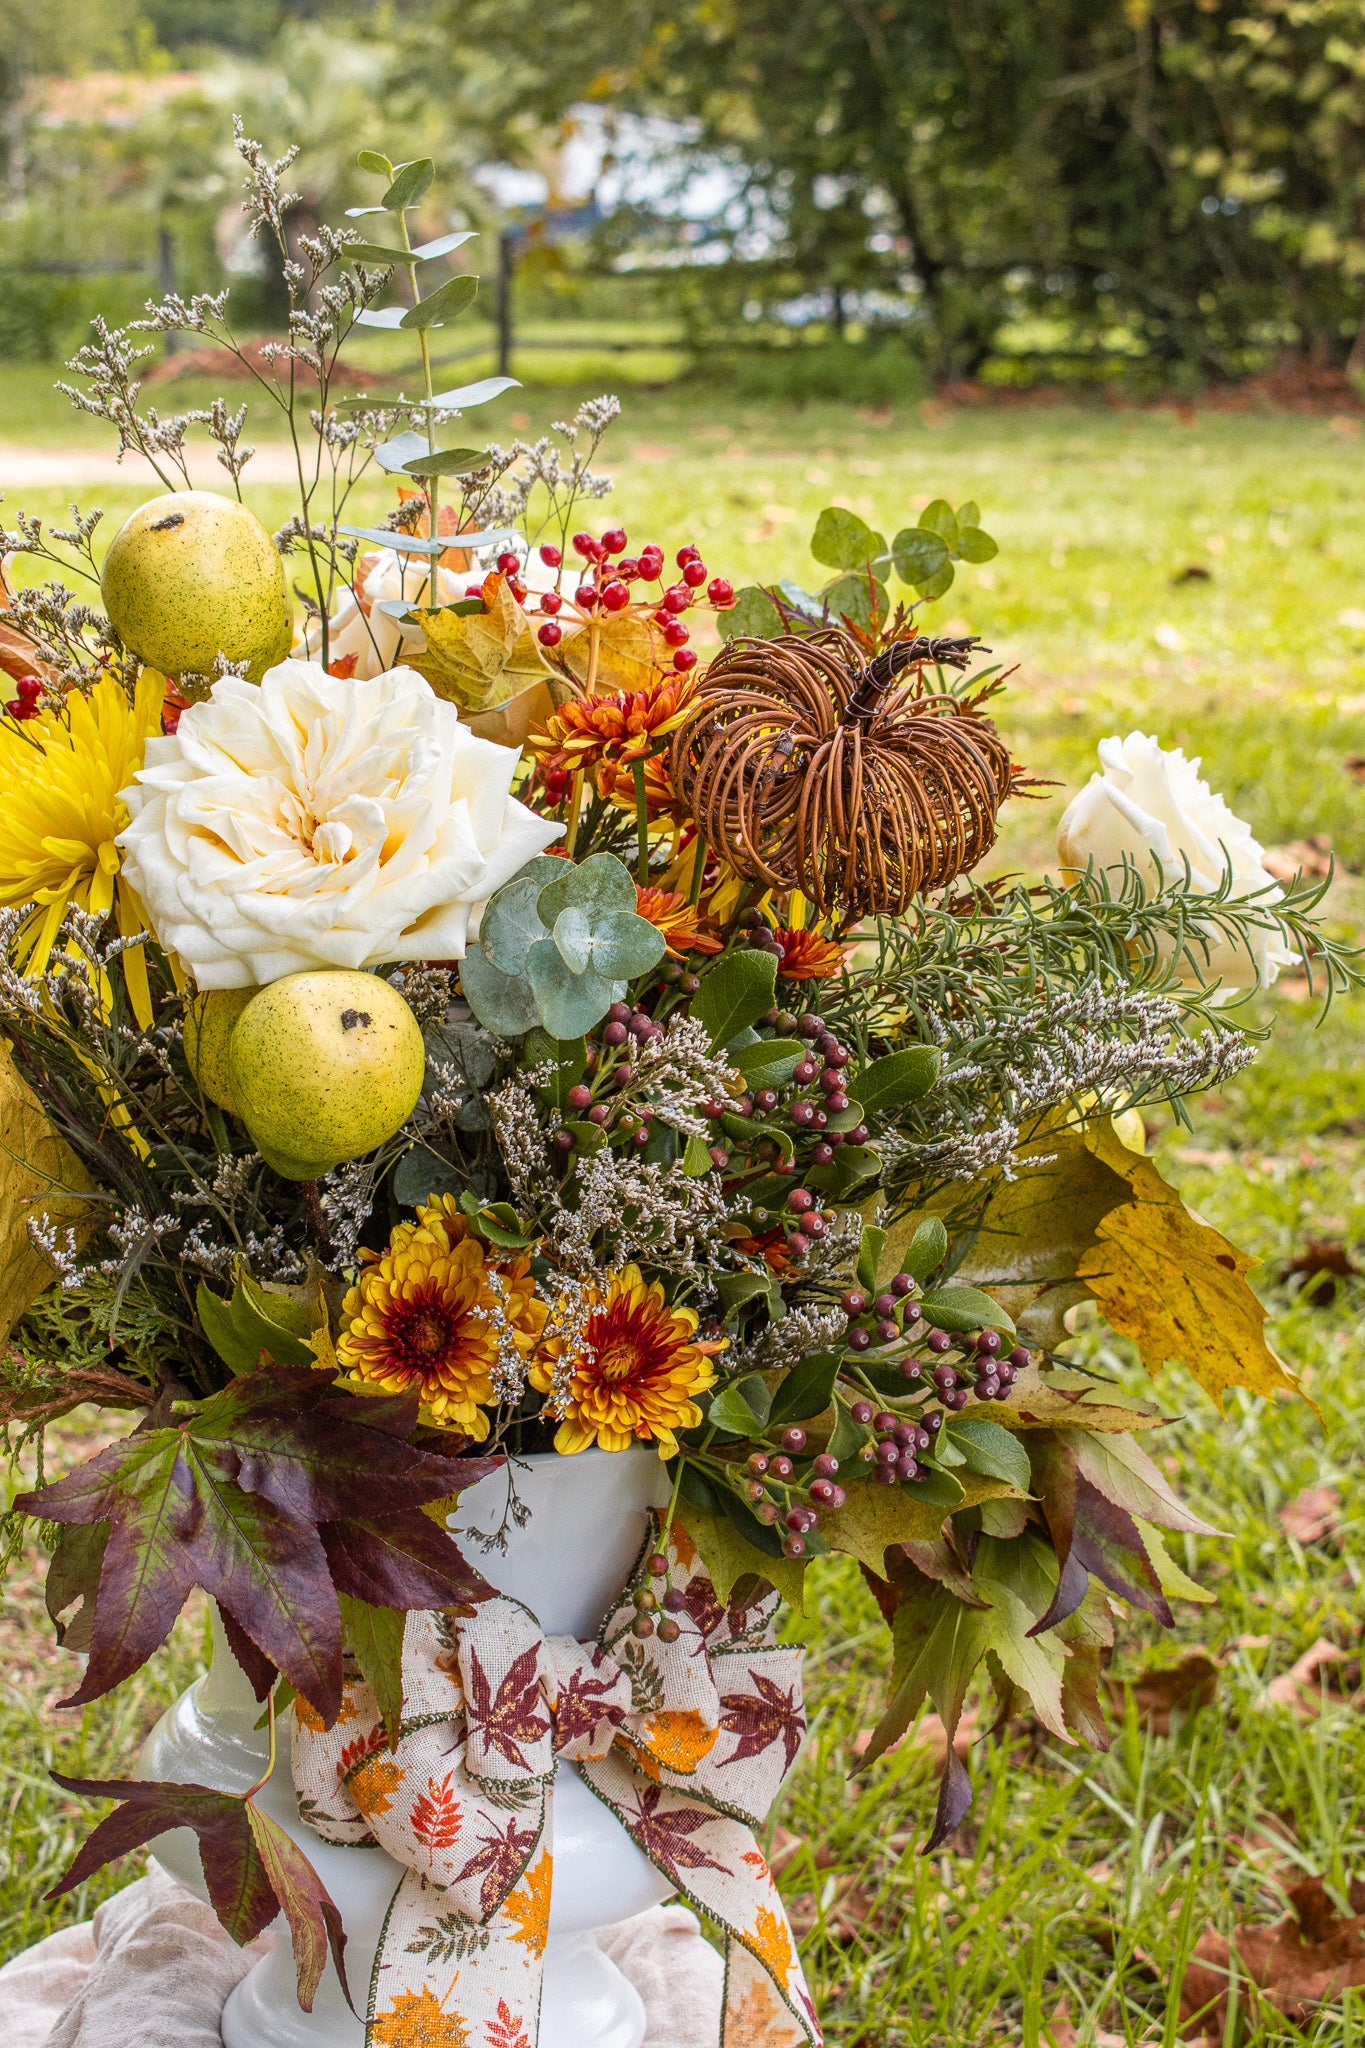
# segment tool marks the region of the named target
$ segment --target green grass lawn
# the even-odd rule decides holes
[[[1213,1702],[1156,1735],[1120,1706],[1109,1755],[1056,1747],[1027,1726],[973,1750],[977,1805],[952,1850],[921,1858],[935,1792],[931,1751],[913,1742],[865,1778],[849,1778],[851,1740],[875,1721],[887,1639],[855,1574],[836,1567],[821,1580],[816,1612],[793,1627],[810,1645],[811,1740],[778,1821],[805,1841],[784,1872],[832,2040],[842,2048],[1034,2048],[1064,1996],[1082,2048],[1098,2038],[1173,2048],[1179,2019],[1172,1991],[1203,1928],[1281,1917],[1284,1883],[1321,1875],[1342,1906],[1365,1847],[1365,1725],[1356,1663],[1313,1712],[1275,1703],[1266,1688],[1321,1636],[1355,1656],[1365,1547],[1361,1286],[1347,1281],[1330,1307],[1313,1309],[1284,1283],[1284,1266],[1313,1238],[1365,1244],[1363,999],[1345,999],[1321,1027],[1311,1004],[1278,996],[1261,1003],[1274,1035],[1260,1064],[1193,1110],[1194,1131],[1155,1133],[1165,1164],[1203,1213],[1256,1253],[1278,1349],[1301,1370],[1314,1407],[1234,1398],[1222,1418],[1182,1371],[1163,1374],[1158,1393],[1172,1420],[1160,1448],[1185,1495],[1226,1537],[1189,1544],[1186,1564],[1218,1604],[1184,1610],[1178,1633],[1219,1663]],[[870,412],[730,404],[721,392],[636,392],[613,436],[619,489],[609,509],[637,542],[696,540],[711,566],[736,578],[816,575],[805,545],[821,505],[842,502],[891,534],[931,497],[975,498],[1002,551],[987,571],[967,570],[926,621],[978,630],[1017,672],[999,714],[1021,760],[1063,785],[1012,818],[985,872],[1042,865],[1065,794],[1089,773],[1098,736],[1138,726],[1191,751],[1268,845],[1326,834],[1347,871],[1365,865],[1365,786],[1345,766],[1365,751],[1365,477],[1361,444],[1322,419],[1057,409]],[[0,1842],[0,1953],[88,1910],[99,1887],[49,1910],[36,1896],[69,1854],[79,1822],[43,1777],[50,1760],[85,1773],[124,1768],[134,1736],[196,1663],[200,1624],[184,1624],[140,1696],[65,1726],[39,1707],[71,1661],[41,1648],[41,1606],[24,1576],[6,1624],[0,1727],[12,1788]],[[1330,2006],[1302,2025],[1251,2014],[1243,1992],[1220,2045],[1365,2042],[1365,2003]],[[0,371],[0,443],[60,439],[31,372]],[[477,416],[494,438],[538,429],[582,393],[532,387]],[[1316,1484],[1339,1489],[1339,1525],[1307,1545],[1286,1535],[1277,1511]],[[1140,1619],[1122,1632],[1116,1677],[1172,1662],[1171,1640]],[[1136,1363],[1095,1327],[1077,1341],[1136,1385]],[[1360,888],[1348,872],[1335,883],[1333,915],[1347,929],[1361,922]],[[29,491],[21,502],[46,516],[65,511],[67,492]],[[131,486],[85,495],[120,513],[148,492]],[[282,488],[251,494],[272,525],[289,509]]]

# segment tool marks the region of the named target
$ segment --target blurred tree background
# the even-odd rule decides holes
[[[239,316],[267,331],[280,315],[273,281],[239,231],[229,117],[236,110],[272,149],[298,139],[299,225],[369,197],[353,168],[358,148],[436,156],[446,220],[504,234],[522,315],[670,332],[689,358],[756,388],[850,396],[965,375],[1003,384],[1058,377],[1177,388],[1254,373],[1288,357],[1318,373],[1365,372],[1365,0],[617,0],[387,0],[0,0],[1,355],[47,359],[66,353],[94,309],[126,318],[159,282],[203,290],[231,280]]]

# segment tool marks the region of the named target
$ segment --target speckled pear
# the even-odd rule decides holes
[[[397,1133],[416,1105],[424,1077],[425,1051],[420,1028],[407,1002],[382,977],[358,971],[327,970],[286,975],[253,995],[232,1031],[229,1058],[230,1085],[236,1109],[266,1163],[284,1178],[305,1181],[375,1149]]]
[[[102,566],[101,585],[105,609],[123,644],[143,662],[169,676],[211,675],[218,655],[246,664],[252,682],[290,652],[291,627],[282,560],[268,531],[246,506],[213,492],[184,491],[157,496],[138,508],[113,538]]]
[[[229,1060],[231,1035],[245,1007],[259,991],[250,987],[216,990],[201,994],[187,1007],[184,1025],[184,1046],[187,1063],[205,1096],[234,1115],[238,1112],[231,1085]]]

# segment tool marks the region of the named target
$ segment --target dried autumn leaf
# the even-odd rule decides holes
[[[1342,1916],[1319,1878],[1291,1886],[1286,1893],[1293,1912],[1269,1927],[1238,1925],[1230,1940],[1209,1929],[1199,1940],[1183,1977],[1180,2004],[1183,2025],[1197,2024],[1220,2042],[1226,2037],[1230,1979],[1235,1962],[1240,2004],[1269,2008],[1297,2026],[1306,2025],[1319,2007],[1339,2001],[1347,1988],[1365,1986],[1365,1883],[1351,1882],[1349,1897],[1351,1917]]]
[[[73,1154],[58,1139],[36,1098],[21,1080],[6,1049],[0,1047],[0,1342],[56,1276],[50,1261],[32,1244],[28,1230],[29,1218],[47,1216],[63,1224],[73,1223],[79,1209],[70,1196],[90,1187],[89,1178]]]
[[[78,1779],[51,1773],[60,1788],[86,1796],[116,1798],[122,1803],[93,1829],[60,1882],[45,1896],[56,1900],[116,1858],[174,1828],[189,1826],[197,1837],[206,1890],[221,1924],[234,1941],[244,1946],[261,1934],[283,1908],[293,1939],[299,2005],[310,2012],[329,1948],[349,2001],[343,1959],[346,1938],[336,1906],[302,1851],[251,1799],[191,1784]]]
[[[528,619],[508,588],[505,577],[494,571],[483,580],[482,593],[485,611],[466,615],[450,609],[430,610],[414,609],[427,641],[424,652],[406,655],[407,663],[425,676],[435,692],[470,712],[483,712],[502,705],[536,683],[544,683],[549,673]]]
[[[1318,1638],[1287,1672],[1278,1675],[1267,1685],[1263,1698],[1268,1703],[1288,1707],[1300,1721],[1311,1720],[1321,1713],[1325,1691],[1340,1696],[1360,1683],[1360,1662],[1326,1638]]]
[[[913,1487],[879,1487],[866,1482],[849,1487],[845,1505],[822,1516],[821,1531],[832,1548],[851,1554],[879,1578],[885,1574],[885,1554],[889,1547],[915,1541],[932,1541],[939,1537],[947,1514],[993,1500],[1025,1498],[1020,1489],[961,1467],[951,1475],[962,1490],[962,1497],[947,1504],[918,1495]]]
[[[1279,1510],[1277,1518],[1287,1534],[1303,1545],[1312,1544],[1335,1532],[1340,1520],[1341,1497],[1336,1487],[1318,1486],[1306,1489]]]
[[[592,694],[641,690],[657,680],[669,654],[660,631],[650,619],[631,612],[595,617],[589,625],[567,634],[556,652],[561,669]]]
[[[1077,1268],[1113,1329],[1135,1343],[1150,1371],[1172,1360],[1182,1361],[1221,1407],[1227,1389],[1240,1386],[1262,1395],[1300,1390],[1264,1340],[1266,1312],[1245,1277],[1256,1262],[1191,1213],[1148,1158],[1127,1150],[1106,1118],[1087,1126],[1084,1142],[1129,1182],[1133,1199],[1110,1210],[1096,1226],[1096,1243],[1081,1257]]]
[[[1131,1694],[1140,1726],[1161,1735],[1168,1735],[1174,1713],[1186,1714],[1212,1703],[1216,1693],[1219,1667],[1206,1651],[1191,1647],[1171,1666],[1145,1672],[1131,1681],[1112,1679],[1106,1681],[1106,1693],[1118,1713],[1124,1712],[1127,1697]]]
[[[338,1392],[316,1368],[260,1368],[201,1403],[179,1403],[50,1486],[19,1498],[16,1507],[66,1525],[107,1527],[85,1679],[68,1704],[84,1704],[130,1676],[164,1640],[190,1591],[201,1586],[327,1721],[334,1717],[341,1700],[342,1648],[338,1593],[403,1609],[446,1606],[487,1596],[489,1588],[452,1541],[421,1509],[481,1477],[487,1461],[460,1462],[415,1449],[406,1441],[417,1421],[416,1400],[359,1400]]]
[[[727,1604],[733,1590],[747,1575],[758,1574],[769,1581],[798,1612],[803,1612],[804,1561],[770,1556],[755,1549],[728,1518],[684,1501],[679,1509],[679,1518],[694,1542],[719,1600]]]

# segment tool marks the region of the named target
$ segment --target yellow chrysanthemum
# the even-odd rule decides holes
[[[362,1252],[363,1271],[343,1302],[343,1328],[336,1347],[339,1365],[354,1381],[376,1391],[419,1393],[424,1414],[435,1424],[482,1442],[490,1432],[486,1407],[497,1400],[493,1379],[501,1327],[508,1328],[519,1351],[529,1355],[544,1328],[547,1310],[538,1299],[526,1256],[492,1258],[468,1227],[452,1199],[446,1196],[421,1208],[416,1223],[397,1225],[383,1254]]]
[[[660,1284],[647,1284],[634,1264],[610,1276],[604,1295],[599,1289],[579,1343],[555,1446],[562,1453],[576,1453],[595,1443],[607,1451],[622,1451],[637,1439],[656,1441],[661,1458],[677,1454],[675,1429],[698,1425],[702,1414],[692,1397],[714,1384],[713,1357],[729,1340],[697,1341],[697,1315],[688,1307],[667,1305]],[[546,1393],[552,1391],[564,1340],[553,1336],[536,1356],[531,1369],[531,1384]]]
[[[72,689],[60,714],[48,711],[31,720],[0,724],[0,905],[13,906],[31,902],[38,906],[22,933],[22,958],[28,973],[44,973],[63,917],[72,907],[101,916],[115,910],[120,934],[127,937],[147,927],[141,904],[120,873],[121,857],[114,840],[131,820],[120,795],[142,765],[147,737],[159,732],[164,684],[154,672],[143,672],[133,700],[113,677],[102,676],[87,696]],[[145,964],[140,947],[124,955],[124,976],[140,1023],[152,1021]]]

